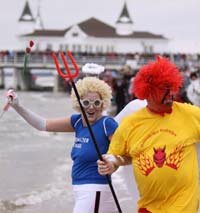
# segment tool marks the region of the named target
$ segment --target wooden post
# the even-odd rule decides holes
[[[0,89],[6,88],[5,87],[5,77],[4,70],[2,69],[0,69]]]
[[[20,75],[19,77],[20,73],[20,70],[18,68],[14,68],[13,73],[13,89],[17,90],[20,89]]]
[[[54,83],[53,92],[59,92],[64,90],[63,85],[63,79],[56,73],[55,72],[54,79]]]
[[[32,82],[33,78],[32,80],[32,75],[30,69],[26,69],[26,72],[24,73],[20,72],[19,76],[20,80],[20,89],[24,91],[27,91],[31,89],[33,84]]]

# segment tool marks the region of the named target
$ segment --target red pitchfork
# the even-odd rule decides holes
[[[63,52],[59,52],[65,68],[66,69],[66,73],[63,73],[60,68],[59,65],[56,54],[53,51],[52,55],[57,71],[60,76],[64,79],[65,79],[69,78],[73,88],[79,104],[83,115],[85,120],[94,144],[98,155],[99,159],[103,161],[103,159],[99,149],[93,132],[91,127],[84,109],[82,105],[80,100],[80,96],[78,92],[75,84],[73,80],[74,78],[78,76],[79,72],[79,69],[77,64],[75,60],[70,51],[68,51],[67,54],[71,61],[74,67],[75,71],[76,72],[72,74],[69,68],[67,61]],[[106,178],[108,182],[109,186],[115,201],[116,205],[118,209],[119,213],[122,213],[122,211],[117,198],[113,187],[109,175],[106,175]]]

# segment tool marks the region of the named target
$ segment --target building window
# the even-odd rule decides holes
[[[75,52],[77,51],[77,45],[73,44],[72,47],[72,51]]]
[[[85,52],[88,52],[88,45],[85,45]]]
[[[89,51],[91,54],[93,50],[92,45],[89,45]]]
[[[110,48],[111,52],[116,52],[114,50],[114,46],[111,46],[111,50]]]
[[[103,46],[100,46],[100,52],[103,53]]]
[[[144,41],[141,42],[142,50],[144,53],[147,53],[148,49],[147,46]]]
[[[152,53],[154,52],[154,49],[152,45],[150,45],[149,48],[149,52]]]
[[[96,53],[103,53],[103,46],[96,46]]]
[[[47,44],[47,46],[46,50],[49,51],[50,50],[51,52],[52,48],[52,44]]]
[[[73,32],[72,35],[72,37],[78,37],[80,35],[76,32]]]
[[[39,43],[36,43],[36,48],[35,46],[36,51],[39,51],[40,47]]]
[[[106,48],[106,52],[109,53],[110,51],[110,46],[107,46]]]
[[[77,45],[77,51],[80,52],[81,52],[81,45]]]
[[[59,50],[63,51],[64,49],[64,48],[63,44],[60,44],[59,46]]]
[[[65,51],[68,51],[69,49],[69,45],[67,43],[65,46]]]
[[[99,46],[96,46],[96,53],[99,53],[100,51],[100,50]]]

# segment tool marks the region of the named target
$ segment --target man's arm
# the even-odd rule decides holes
[[[108,175],[110,175],[116,171],[119,167],[119,166],[123,166],[126,165],[131,164],[131,158],[129,157],[117,155],[106,154],[101,157],[103,157],[103,161],[99,160],[97,161],[98,169],[99,174],[104,175],[110,174]]]

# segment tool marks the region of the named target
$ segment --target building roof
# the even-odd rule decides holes
[[[77,24],[76,25],[87,35],[92,37],[101,38],[123,38],[142,39],[140,38],[149,39],[166,39],[163,35],[155,34],[145,31],[134,31],[132,34],[128,35],[117,35],[115,27],[109,25],[95,18],[90,18],[86,20]],[[70,30],[73,26],[70,26],[69,28],[61,30],[50,29],[36,30],[31,33],[23,35],[21,36],[26,37],[33,36],[38,37],[42,36],[51,37],[64,37],[65,33]]]
[[[125,1],[123,9],[116,23],[133,23],[133,22],[129,14],[126,4],[126,3]]]
[[[30,9],[30,7],[28,1],[26,1],[25,4],[24,8],[20,17],[18,21],[19,21],[22,22],[20,21],[30,22],[34,22],[35,20]]]
[[[23,37],[28,37],[30,36],[33,37],[31,36],[35,37],[33,36],[38,37],[63,37],[66,31],[67,30],[62,30],[46,29],[37,29],[39,30],[35,30],[31,33],[25,34],[20,36]]]

